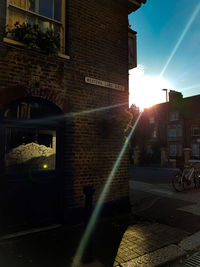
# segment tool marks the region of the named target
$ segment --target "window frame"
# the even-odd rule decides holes
[[[169,155],[173,157],[175,157],[177,154],[177,148],[176,144],[169,144]],[[174,150],[175,152],[173,155],[171,152],[171,148],[172,146],[176,149]]]
[[[169,155],[172,157],[178,157],[176,156],[181,157],[183,153],[182,143],[181,145],[181,143],[175,143],[173,144],[169,144]],[[174,146],[175,148],[175,154],[172,155],[171,152],[170,147],[171,147]]]
[[[5,123],[3,127],[3,134],[4,138],[3,142],[4,144],[3,159],[4,173],[7,175],[9,175],[13,173],[19,173],[17,174],[29,172],[33,173],[44,172],[56,172],[57,166],[57,155],[58,151],[57,144],[57,139],[55,142],[55,151],[54,168],[47,169],[45,168],[35,168],[27,170],[26,169],[20,170],[17,169],[13,170],[9,170],[6,165],[6,137],[7,137],[6,133],[7,129],[13,130],[11,129],[17,129],[21,131],[23,131],[23,128],[26,132],[27,130],[30,131],[30,130],[37,131],[51,131],[55,132],[56,139],[58,138],[57,135],[57,128],[53,125],[54,126],[49,125],[41,126],[37,124],[28,125],[23,122],[15,122],[15,125],[9,122],[10,123]]]
[[[5,158],[6,148],[6,128],[15,128],[31,130],[31,129],[35,130],[36,129],[43,131],[55,131],[56,135],[55,152],[55,169],[36,169],[31,170],[31,173],[55,173],[59,172],[59,168],[62,168],[62,159],[61,157],[63,149],[62,145],[63,139],[63,134],[62,136],[63,128],[63,119],[57,120],[55,122],[54,118],[52,121],[47,120],[42,123],[37,121],[37,118],[33,118],[33,120],[30,124],[26,122],[30,119],[26,119],[10,118],[4,117],[4,114],[8,108],[18,105],[20,103],[25,102],[29,103],[30,102],[35,102],[44,105],[44,104],[48,106],[51,105],[51,109],[54,109],[53,114],[49,114],[52,116],[55,116],[63,114],[61,110],[55,104],[50,102],[43,99],[39,99],[36,97],[26,97],[10,103],[4,109],[0,110],[0,125],[1,123],[0,132],[0,173],[7,176],[12,175],[12,172],[6,172]],[[22,174],[27,172],[26,170],[22,171],[17,171],[13,172],[18,176]],[[48,116],[44,118],[48,118]],[[38,117],[41,118],[43,117]]]
[[[66,22],[65,13],[65,0],[61,0],[61,20],[59,21],[45,16],[33,11],[22,8],[10,3],[11,0],[7,0],[6,17],[6,25],[9,25],[9,14],[10,9],[15,9],[19,12],[23,13],[28,16],[32,16],[32,17],[36,18],[36,22],[35,22],[37,25],[38,19],[41,19],[50,23],[51,24],[55,24],[59,25],[60,29],[59,34],[60,32],[60,52],[64,54],[66,53],[65,48],[66,40],[65,35],[66,31],[65,20]],[[35,0],[38,2],[39,4],[39,0]]]
[[[200,147],[199,143],[192,143],[192,152],[192,156],[195,157],[199,157],[200,155]],[[198,146],[198,152],[199,153],[195,154],[193,152],[196,152],[193,150],[193,146]]]
[[[179,112],[175,111],[176,112],[171,112],[170,115],[170,121],[175,121],[179,120]]]
[[[191,133],[192,136],[200,136],[200,127],[196,126],[192,126]],[[198,129],[199,133],[198,134],[194,134],[194,130],[197,129]]]
[[[156,117],[152,116],[150,117],[149,118],[149,124],[154,124],[155,122],[155,118]]]
[[[180,124],[176,124],[178,125],[172,125],[168,126],[168,138],[181,137],[182,137],[182,125]],[[173,130],[175,131],[175,135],[170,135],[170,131]]]

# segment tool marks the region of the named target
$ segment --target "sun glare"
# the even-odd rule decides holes
[[[143,68],[140,65],[139,67],[134,69],[129,72],[129,105],[134,104],[140,108],[140,110],[143,110],[144,108],[148,108],[154,105],[159,103],[166,102],[166,92],[161,89],[169,89],[169,90],[173,88],[171,84],[168,81],[160,77],[146,76],[145,77]]]

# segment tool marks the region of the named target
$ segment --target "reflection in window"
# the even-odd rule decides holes
[[[56,148],[56,131],[52,130],[33,129],[13,128],[6,128],[5,153],[5,163],[6,171],[15,171],[20,170],[24,171],[33,170],[55,170]]]
[[[39,2],[39,14],[40,14],[47,17],[52,18],[53,16],[53,0],[45,0],[41,1],[41,0]]]

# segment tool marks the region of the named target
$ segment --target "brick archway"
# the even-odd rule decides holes
[[[16,101],[16,100],[28,97],[39,97],[48,101],[54,104],[60,108],[64,113],[68,113],[70,111],[70,107],[68,99],[60,96],[57,93],[50,89],[46,88],[33,88],[31,89],[26,87],[22,85],[16,85],[18,86],[8,87],[0,90],[0,110],[4,109],[6,106],[12,102]]]

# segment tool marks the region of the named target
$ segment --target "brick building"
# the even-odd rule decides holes
[[[156,163],[160,163],[160,147],[166,147],[167,143],[167,131],[166,133],[168,116],[167,113],[168,109],[167,108],[167,103],[161,103],[147,109],[144,109],[134,135],[133,135],[131,144],[133,148],[139,151],[140,157],[140,163],[149,164]]]
[[[180,92],[171,90],[169,93],[169,102],[158,104],[144,111],[135,134],[133,145],[134,147],[138,147],[141,156],[143,152],[146,157],[140,159],[147,163],[153,163],[155,159],[155,148],[162,153],[157,153],[156,162],[166,166],[178,167],[189,161],[200,161],[200,109],[199,105],[200,101],[200,95],[184,98]],[[161,159],[163,154],[163,161]]]
[[[199,138],[200,134],[200,109],[199,105],[200,101],[200,95],[184,98],[181,93],[174,91],[170,91],[169,96],[169,104],[168,127],[168,141],[169,159],[174,160],[174,165],[178,166],[184,162],[187,163],[188,159],[194,161],[198,161],[200,158],[200,146],[199,148],[200,140]]]
[[[111,0],[102,1],[94,0],[83,1],[79,0],[56,0],[54,6],[52,1],[37,0],[33,1],[3,0],[0,4],[0,150],[0,201],[1,229],[6,229],[10,227],[50,223],[48,222],[76,221],[82,218],[85,199],[83,188],[94,188],[94,203],[96,202],[111,170],[124,143],[123,129],[118,124],[117,116],[124,112],[124,108],[128,108],[128,15],[140,7],[144,0],[115,1]],[[24,44],[13,39],[11,35],[5,36],[4,32],[5,24],[11,29],[16,21],[20,25],[25,21],[31,25],[38,24],[43,30],[48,28],[60,34],[59,53],[50,55],[43,51],[25,46]],[[125,153],[105,200],[105,206],[118,208],[128,204],[128,183],[129,179],[127,153]],[[129,43],[132,59],[136,58],[135,51],[135,32],[129,32]],[[129,61],[131,67],[135,66],[133,61]],[[110,107],[105,110],[101,107]]]

